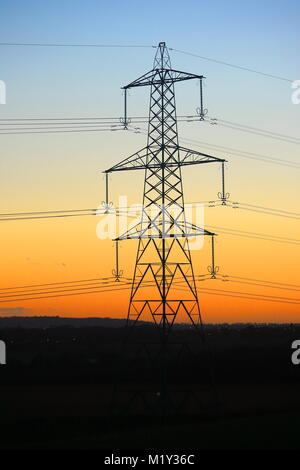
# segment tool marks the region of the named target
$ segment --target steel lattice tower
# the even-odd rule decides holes
[[[153,69],[125,87],[125,128],[128,123],[126,113],[126,91],[134,87],[151,86],[147,146],[106,171],[106,174],[116,171],[135,170],[145,170],[145,176],[142,213],[140,223],[121,236],[116,240],[138,239],[138,247],[127,319],[138,321],[146,315],[150,315],[163,333],[162,337],[166,339],[171,328],[178,316],[188,318],[196,327],[201,321],[200,310],[189,244],[189,237],[208,235],[213,236],[213,233],[186,221],[181,167],[191,165],[226,161],[215,157],[179,146],[174,83],[194,79],[200,80],[201,90],[201,110],[203,110],[202,95],[202,75],[191,74],[172,69],[169,55],[165,42],[160,42],[155,56]],[[145,287],[153,283],[149,295],[145,296]],[[202,112],[199,119],[203,119]]]

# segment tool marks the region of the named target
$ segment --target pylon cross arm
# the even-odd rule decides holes
[[[148,146],[143,148],[139,151],[126,158],[119,163],[108,169],[103,172],[108,173],[116,171],[122,171],[136,169],[143,169],[147,168],[147,161],[149,154]],[[155,153],[158,154],[160,149],[157,149],[157,152],[151,152],[151,158],[155,158]]]
[[[178,229],[175,233],[171,233],[168,229],[162,230],[162,222],[158,220],[157,224],[146,222],[142,225],[140,222],[132,227],[126,232],[114,240],[139,239],[146,239],[169,238],[188,238],[198,236],[212,236],[216,234],[196,225],[186,221],[177,221],[173,222],[172,226]]]
[[[220,162],[226,162],[226,160],[207,154],[179,146],[168,146],[169,148],[178,150],[180,153],[180,166],[195,164],[203,163]]]
[[[162,162],[157,157],[161,151],[161,147],[147,146],[139,151],[120,162],[104,172],[107,173],[118,171],[122,171],[148,169],[158,169],[162,167]],[[175,152],[180,151],[179,158],[175,156],[163,163],[163,167],[175,167],[214,162],[225,162],[227,161],[204,153],[178,146],[168,145],[164,148],[170,151],[171,154],[175,154]]]
[[[124,90],[129,89],[135,87],[147,86],[173,83],[183,81],[194,79],[201,79],[206,78],[202,75],[198,75],[180,71],[172,69],[154,69],[149,72],[143,75],[126,86],[122,87]]]

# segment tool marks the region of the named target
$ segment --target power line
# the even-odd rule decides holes
[[[81,212],[83,209],[71,211],[75,213],[63,213],[63,211],[53,211],[38,213],[40,212],[32,213],[32,215],[23,215],[24,213],[13,213],[0,215],[0,222],[18,221],[59,218],[102,215],[105,215],[109,213],[114,214],[117,216],[125,216],[130,217],[130,212],[121,211],[117,208],[115,208],[114,212],[109,212],[104,209],[91,209],[90,212]],[[300,244],[300,239],[289,238],[285,237],[280,237],[272,235],[245,231],[210,225],[211,226],[205,226],[209,229],[215,229],[219,232],[225,234],[265,240],[298,245]],[[35,214],[43,214],[41,215],[34,215]],[[103,210],[103,213],[99,212]]]
[[[263,210],[259,210],[252,208],[243,207],[243,205],[238,204],[236,205],[230,205],[228,206],[234,209],[239,209],[241,210],[253,212],[266,215],[270,215],[274,216],[287,218],[291,219],[298,220],[300,219],[300,216],[298,215],[293,216],[291,215],[286,215],[286,214],[273,211]]]
[[[74,209],[70,210],[59,210],[41,211],[27,212],[5,213],[0,213],[0,222],[4,222],[24,220],[33,220],[40,219],[59,218],[71,217],[86,216],[95,216],[96,214],[101,215],[100,211],[105,209]]]
[[[196,57],[205,60],[223,65],[233,68],[253,73],[270,78],[271,78],[283,81],[290,82],[290,83],[294,81],[285,77],[280,76],[256,70],[248,67],[242,66],[219,60],[208,57],[193,53],[173,48],[170,48],[172,51],[190,56]]]
[[[79,292],[65,293],[52,295],[40,296],[17,299],[0,300],[0,303],[9,302],[19,301],[34,300],[46,299],[51,298],[62,297],[78,295],[82,295],[107,292],[111,292],[130,289],[132,288],[129,285],[128,287],[124,287],[120,288],[101,290],[102,289],[97,290],[93,290],[86,292]]]
[[[215,118],[213,124],[220,125],[224,127],[249,133],[278,140],[290,143],[297,144],[297,146],[300,142],[300,139],[295,137],[282,134],[267,130],[253,127],[246,125],[241,124]],[[204,120],[208,123],[210,121]]]
[[[296,137],[291,136],[278,133],[264,129],[249,126],[249,125],[242,124],[224,120],[217,118],[210,117],[209,119],[206,118],[201,120],[201,122],[208,123],[211,125],[216,125],[229,128],[240,131],[246,132],[257,135],[274,139],[294,144],[300,144],[300,139]],[[178,121],[191,123],[194,122],[199,122],[200,120],[199,116],[185,116],[187,117],[178,120]],[[131,121],[133,122],[140,123],[145,121]],[[146,133],[146,129],[140,129]],[[140,128],[134,128],[136,131]]]
[[[243,203],[238,201],[234,201],[226,200],[226,207],[254,212],[256,213],[275,216],[293,219],[298,221],[300,218],[300,214],[295,212],[288,211],[277,209],[262,206]],[[208,208],[209,207],[224,206],[220,200],[215,200],[217,201],[212,200],[205,204]],[[201,204],[200,202],[194,202],[188,204]]]
[[[98,216],[110,214],[113,215],[120,216],[135,217],[124,211],[119,211],[118,208],[112,209],[103,208],[89,209],[82,209],[45,211],[27,212],[5,213],[0,214],[0,222],[20,221],[29,220],[45,219],[58,218],[75,217],[86,216]]]
[[[264,137],[270,138],[290,143],[298,145],[300,144],[300,140],[296,137],[286,135],[267,130],[254,127],[229,121],[224,120],[217,118],[210,117],[209,119],[202,119],[202,122],[208,123],[212,125],[216,125],[231,129],[249,133]],[[191,116],[191,119],[187,119],[186,122],[199,122],[199,118],[194,120]]]
[[[92,294],[118,291],[131,289],[129,284],[127,288],[127,282],[124,287],[123,283],[121,287],[116,286],[113,288],[101,288],[94,290],[88,290],[91,288],[82,288],[76,289],[76,292],[69,292],[75,289],[72,289],[65,291],[62,290],[55,293],[54,292],[40,295],[38,294],[31,297],[15,298],[3,299],[3,297],[0,297],[0,303],[19,301],[36,300],[51,298],[64,297],[68,296]],[[281,297],[257,294],[254,294],[246,292],[234,291],[230,291],[219,289],[202,288],[201,291],[207,294],[215,295],[219,295],[258,301],[266,301],[271,302],[292,304],[299,305],[300,301],[296,299],[285,297]],[[150,287],[150,282],[145,285],[145,287]],[[188,289],[181,289],[177,287],[178,290],[183,290],[188,291]],[[152,282],[151,285],[155,286],[155,282]]]
[[[84,119],[76,120],[67,119],[63,120],[55,120],[51,121],[49,120],[21,121],[1,122],[0,126],[7,126],[3,128],[12,130],[17,129],[34,129],[36,128],[31,126],[38,126],[39,129],[41,126],[52,127],[59,125],[62,129],[66,126],[71,126],[76,127],[81,126],[96,125],[100,127],[111,125],[123,125],[117,120],[102,120],[90,119],[82,120]],[[17,127],[11,127],[15,125]],[[26,127],[19,127],[24,126]]]
[[[244,277],[240,276],[228,275],[221,275],[217,274],[218,277],[221,277],[227,279],[227,278],[240,279],[251,281],[256,281],[261,282],[267,284],[271,284],[278,287],[281,286],[289,287],[294,288],[299,288],[300,290],[300,285],[296,284],[292,284],[275,281],[264,280],[253,278]]]
[[[300,299],[294,299],[286,297],[282,297],[270,295],[260,294],[251,293],[247,292],[233,291],[229,291],[222,289],[214,289],[210,288],[209,290],[211,291],[224,292],[229,292],[233,294],[238,294],[256,297],[262,297],[270,299],[282,300],[293,301],[297,303],[300,303]],[[206,289],[208,288],[204,288],[202,290]]]
[[[288,214],[300,217],[300,213],[297,213],[280,209],[276,209],[262,206],[250,204],[248,203],[243,203],[237,202],[239,203],[234,203],[237,204],[249,207],[256,208],[264,209],[275,212],[281,213]]]
[[[207,228],[216,229],[221,233],[226,233],[232,235],[237,235],[244,236],[266,240],[289,243],[298,244],[300,243],[300,239],[296,239],[284,237],[280,237],[272,235],[231,229],[224,227],[219,227],[209,225],[211,226],[206,226]],[[284,217],[288,217],[297,220],[300,218],[300,214],[288,211],[281,210],[268,208],[261,206],[253,206],[265,209],[267,210],[263,211],[253,211],[270,215],[276,215]],[[204,205],[208,207],[212,207],[212,204],[219,201],[199,201],[197,202],[185,202],[185,205],[198,204]],[[124,205],[123,211],[119,211],[119,208],[115,208],[119,215],[123,215],[126,216],[127,214],[125,210],[127,209],[130,215],[130,210],[137,211],[139,208],[132,208],[129,206],[125,207]],[[239,204],[241,203],[229,201],[230,204]],[[285,214],[287,214],[294,214],[291,216]],[[232,205],[227,206],[232,208]],[[225,207],[221,205],[221,203],[220,206]]]
[[[82,117],[60,117],[40,118],[42,117],[36,118],[0,118],[0,122],[13,121],[26,121],[24,122],[35,121],[78,121],[93,120],[100,121],[104,120],[105,121],[116,121],[120,122],[120,117],[112,116],[106,116],[108,117],[100,116],[84,116]],[[131,116],[130,119],[141,120],[147,122],[148,118],[147,116]],[[182,119],[185,118],[195,118],[199,115],[178,115],[177,117]]]
[[[300,243],[300,239],[295,239],[291,238],[274,236],[272,235],[253,232],[244,231],[240,230],[236,230],[224,227],[214,226],[210,225],[206,227],[209,229],[216,229],[218,232],[230,235],[248,237],[250,238],[259,239],[270,241],[273,241],[281,243],[286,243],[290,244],[299,245]]]
[[[131,289],[132,280],[128,281],[120,281],[116,282],[115,277],[114,280],[109,280],[103,283],[97,288],[97,284],[93,283],[89,283],[77,286],[72,284],[78,281],[71,281],[69,286],[55,286],[54,282],[52,287],[48,288],[23,291],[22,290],[12,291],[7,291],[0,294],[0,302],[4,302],[32,300],[54,297],[58,297],[72,295],[77,295],[95,293],[109,292],[117,290]],[[144,286],[154,285],[153,281],[146,281]],[[127,286],[129,287],[122,287]]]
[[[76,217],[85,216],[99,216],[109,214],[119,216],[135,217],[124,211],[119,211],[118,208],[112,209],[103,208],[91,209],[82,209],[45,211],[27,212],[5,213],[0,214],[0,222],[22,221],[27,220],[49,219],[56,218]]]
[[[271,163],[296,168],[300,168],[300,163],[292,161],[271,157],[265,155],[247,151],[219,145],[193,139],[189,138],[181,138],[182,142],[191,143],[197,147],[201,148],[203,147],[229,152],[243,158],[247,158],[252,160],[256,160],[263,161],[267,163]],[[142,128],[134,128],[133,126],[129,126],[128,129],[129,130],[136,133],[137,132],[146,135],[146,129]]]
[[[212,279],[221,281],[222,282],[240,283],[249,285],[254,286],[260,286],[260,287],[276,289],[300,292],[300,286],[292,285],[295,287],[285,287],[285,284],[279,283],[273,283],[269,281],[258,280],[251,278],[252,279],[240,277],[227,275],[222,275],[215,272],[215,278],[212,278],[210,273],[207,278],[198,279],[199,275],[195,276],[197,283]],[[176,281],[176,285],[181,285],[182,281]],[[238,279],[248,279],[248,281],[241,281]],[[252,294],[255,295],[260,295],[264,296],[264,294]]]
[[[26,46],[35,47],[33,46],[42,47],[84,47],[107,48],[154,48],[157,46],[149,45],[138,45],[116,44],[104,44],[92,43],[88,44],[72,43],[30,43],[10,42],[0,42],[0,46]]]
[[[268,130],[255,127],[230,121],[225,120],[221,119],[218,118],[217,121],[227,124],[229,124],[247,129],[248,129],[264,133],[269,134],[273,136],[280,137],[282,137],[286,139],[291,139],[300,142],[300,138],[283,134]]]
[[[89,212],[93,212],[97,210],[93,208],[88,208],[90,209],[81,209],[61,210],[55,210],[26,212],[5,213],[0,213],[0,217],[22,216],[31,215],[38,215],[51,214],[68,213]]]
[[[0,288],[0,291],[17,290],[29,288],[40,287],[54,286],[63,285],[84,283],[88,282],[97,281],[101,281],[105,280],[105,281],[114,279],[112,276],[110,277],[94,278],[88,279],[84,279],[73,281],[51,282],[53,283],[36,284],[28,285],[16,286],[12,287]]]
[[[221,200],[210,200],[212,201],[207,201],[187,202],[184,204],[189,205],[202,205],[208,207],[228,207],[234,209],[248,210],[253,212],[276,216],[289,218],[293,219],[298,220],[300,219],[300,214],[295,212],[288,211],[277,209],[261,206],[248,204],[237,201],[226,200],[226,204],[224,205]],[[260,209],[258,210],[254,208]]]
[[[237,298],[240,298],[248,300],[263,301],[278,303],[290,304],[299,305],[300,303],[299,301],[289,300],[281,300],[274,298],[267,298],[262,296],[260,297],[253,296],[249,293],[241,293],[241,295],[236,294],[231,294],[231,291],[221,290],[223,291],[214,289],[215,293],[210,289],[203,288],[202,291],[203,292],[207,294],[220,296],[224,297],[225,296]]]
[[[258,205],[254,205],[240,202],[236,201],[226,200],[226,206],[235,209],[242,209],[264,214],[290,218],[292,219],[299,220],[300,216],[300,213],[267,207]],[[184,205],[202,205],[208,207],[213,207],[220,206],[224,207],[221,200],[211,200],[209,201],[200,201],[194,202],[186,201]],[[130,214],[130,211],[135,211],[142,210],[141,207],[122,206],[124,207],[113,208],[119,215],[123,215]]]
[[[0,132],[7,131],[20,131],[24,130],[28,131],[39,130],[51,130],[58,129],[63,130],[80,128],[80,129],[84,130],[88,127],[89,128],[103,129],[123,128],[122,124],[113,124],[83,123],[74,124],[70,123],[59,123],[58,122],[59,126],[55,125],[50,125],[52,126],[46,125],[47,126],[40,125],[36,127],[24,126],[26,127],[11,127],[2,129],[0,128]]]
[[[88,213],[84,214],[70,214],[52,215],[36,216],[18,217],[0,218],[0,222],[5,222],[31,220],[45,219],[60,218],[80,217],[85,216],[89,216],[96,215],[93,213]]]
[[[76,43],[42,43],[34,42],[36,43],[13,42],[0,42],[0,46],[4,47],[5,46],[32,47],[80,47],[84,48],[88,47],[97,48],[156,48],[156,46],[152,45],[109,44],[89,43],[90,44]],[[233,68],[253,73],[270,78],[276,79],[282,81],[293,82],[293,80],[280,76],[268,73],[263,72],[249,67],[242,66],[201,55],[186,51],[181,50],[174,48],[168,48],[171,50],[178,53],[203,59],[204,60],[227,66]]]
[[[75,281],[67,281],[41,284],[25,285],[16,287],[0,288],[0,301],[4,302],[6,301],[29,300],[53,297],[59,297],[63,295],[73,295],[87,293],[109,292],[113,290],[122,290],[124,286],[131,285],[131,278],[121,278],[120,283],[116,284],[115,278],[111,277],[105,277],[101,278],[97,278],[83,279]],[[234,282],[263,287],[297,291],[300,292],[300,285],[290,284],[280,282],[263,280],[239,276],[218,275],[217,279]],[[270,295],[236,291],[230,291],[219,289],[201,288],[201,291],[225,292],[230,296],[239,296],[237,297],[265,300],[293,303],[299,303],[299,299],[295,299]],[[208,275],[197,275],[197,282],[203,282]],[[178,290],[182,283],[182,280],[175,280],[174,282]],[[152,281],[147,281],[145,284],[150,287],[156,284]],[[93,290],[98,286],[97,290]]]
[[[78,132],[97,130],[120,130],[124,130],[124,125],[119,118],[107,117],[109,118],[84,117],[86,118],[19,118],[21,119],[13,118],[0,120],[0,134],[10,134],[23,133],[35,133],[62,132],[75,132],[79,126]],[[300,139],[296,137],[286,135],[267,130],[216,118],[210,118],[210,120],[204,119],[203,122],[221,126],[245,132],[294,144],[300,144]],[[199,116],[193,115],[187,116],[178,116],[178,122],[199,122]],[[136,124],[149,122],[147,117],[137,116],[129,119]],[[283,162],[285,161],[261,155],[260,157],[264,159]],[[134,132],[145,131],[145,129],[130,126]],[[231,150],[250,155],[252,152],[239,151],[232,149]],[[286,162],[294,165],[298,165],[294,162]],[[38,127],[32,127],[33,124],[38,125]],[[68,131],[67,125],[71,126]],[[186,141],[191,139],[182,139]],[[251,154],[254,156],[260,154]],[[19,127],[22,125],[27,127]]]
[[[105,129],[99,128],[87,128],[83,129],[63,130],[51,130],[31,131],[20,131],[6,132],[0,131],[0,135],[6,135],[27,134],[35,134],[62,133],[74,133],[91,132],[95,131],[96,132],[103,132],[114,131],[123,130],[123,126],[119,128],[109,128]]]
[[[199,147],[206,147],[219,150],[224,152],[224,150],[237,155],[241,157],[256,160],[263,161],[267,163],[272,163],[291,167],[300,168],[300,163],[277,158],[268,156],[261,154],[256,153],[225,146],[221,146],[219,145],[193,139],[185,138],[181,140],[188,143],[192,143]]]
[[[235,283],[244,284],[253,286],[257,286],[271,288],[278,290],[278,289],[282,290],[286,290],[291,291],[300,292],[300,290],[299,288],[295,289],[295,288],[281,286],[275,285],[265,284],[252,281],[245,281],[233,279],[223,279],[222,281],[234,282]],[[217,275],[216,274],[218,280],[219,278],[218,273]]]
[[[91,284],[81,285],[77,287],[75,286],[69,286],[68,289],[64,288],[54,288],[53,286],[51,290],[47,289],[39,289],[31,291],[31,290],[25,292],[20,290],[18,293],[8,293],[10,294],[5,293],[5,295],[1,294],[0,299],[15,297],[24,297],[35,295],[39,295],[59,293],[64,292],[83,291],[92,289],[91,287],[95,288],[97,286],[93,283]],[[115,285],[115,281],[110,281],[106,286],[104,285],[98,286],[104,289],[108,287],[109,288]],[[121,285],[131,285],[131,282],[126,282]]]
[[[108,288],[113,286],[117,287],[121,285],[131,285],[132,279],[121,276],[117,282],[115,276],[110,276],[112,277],[90,279],[77,281],[69,281],[58,283],[54,283],[36,284],[24,286],[5,288],[0,288],[0,299],[3,298],[18,297],[22,296],[47,294],[59,292],[65,292],[81,290],[85,290],[91,287]],[[146,281],[146,284],[152,283],[154,281]]]
[[[122,122],[122,118],[112,118],[109,120],[99,120],[96,118],[74,118],[74,121],[70,118],[49,121],[51,120],[35,119],[26,119],[22,120],[15,120],[11,119],[9,122],[4,120],[0,123],[0,134],[8,135],[11,134],[22,134],[29,133],[27,134],[57,132],[78,132],[103,131],[108,131],[125,130],[124,125]],[[131,118],[134,122],[141,123],[146,123],[147,119],[145,118],[136,120]],[[178,119],[178,121],[184,121],[187,119],[183,118],[182,119]]]

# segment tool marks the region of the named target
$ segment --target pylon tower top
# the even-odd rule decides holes
[[[153,69],[159,69],[161,70],[166,69],[170,69],[171,67],[171,62],[169,54],[168,49],[165,42],[160,42],[157,49],[156,56],[155,54]]]

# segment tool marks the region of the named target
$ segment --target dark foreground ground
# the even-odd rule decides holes
[[[152,327],[144,325],[136,328],[136,333],[126,347],[120,352],[124,329],[119,327],[79,326],[56,326],[44,328],[1,328],[0,337],[7,344],[7,365],[0,367],[0,449],[94,449],[161,449],[300,449],[299,427],[300,421],[300,367],[291,363],[291,341],[300,338],[300,326],[209,326],[206,333],[209,348],[204,347],[200,337],[190,329],[180,328],[173,333],[172,344],[163,355]],[[214,363],[213,376],[207,365]]]

